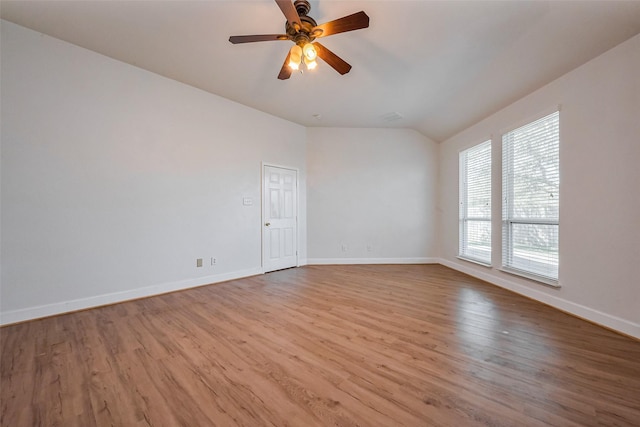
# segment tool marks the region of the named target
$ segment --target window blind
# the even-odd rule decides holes
[[[460,183],[459,238],[459,256],[486,264],[491,264],[491,142],[490,140],[466,150],[460,153]]]
[[[559,111],[542,118],[503,135],[503,219],[502,223],[503,253],[502,261],[505,268],[512,269],[554,281],[558,280],[559,250]]]

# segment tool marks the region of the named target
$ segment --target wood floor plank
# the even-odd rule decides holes
[[[640,426],[640,342],[581,320],[440,265],[359,265],[351,266],[307,266],[0,328],[0,426],[37,426],[419,426]]]

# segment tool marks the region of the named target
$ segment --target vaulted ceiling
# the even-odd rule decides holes
[[[193,1],[1,1],[1,18],[305,126],[358,127],[396,127],[413,128],[435,141],[442,141],[640,32],[640,1],[416,1],[393,0],[351,1],[323,0],[311,1],[311,15],[320,24],[364,9],[370,18],[370,28],[323,38],[322,43],[353,66],[348,74],[341,76],[322,61],[316,70],[293,74],[289,80],[278,80],[277,75],[291,45],[291,41],[275,41],[233,45],[228,41],[230,35],[284,33],[285,18],[273,0]]]

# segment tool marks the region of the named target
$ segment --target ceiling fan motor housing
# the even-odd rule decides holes
[[[304,15],[300,17],[301,27],[299,31],[295,31],[297,30],[287,22],[286,22],[285,26],[286,32],[289,37],[293,41],[298,44],[300,40],[307,42],[313,41],[317,37],[313,30],[317,25],[316,21],[312,18],[308,16]]]
[[[294,6],[297,12],[300,17],[306,16],[309,12],[311,8],[309,1],[305,0],[297,0],[294,2]]]

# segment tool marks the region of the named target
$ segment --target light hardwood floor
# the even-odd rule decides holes
[[[1,426],[7,426],[297,426],[640,426],[640,343],[439,265],[371,266],[308,266],[1,328]]]

